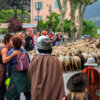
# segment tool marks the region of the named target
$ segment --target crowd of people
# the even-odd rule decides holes
[[[29,33],[31,32],[26,32],[26,37],[24,33],[20,35],[16,33],[16,35],[6,34],[4,38],[4,43],[0,48],[0,100],[11,100],[21,100],[19,95],[23,92],[25,96],[26,100],[99,100],[100,92],[100,73],[93,67],[97,66],[94,58],[88,58],[87,63],[84,64],[85,68],[80,72],[74,75],[68,80],[67,85],[69,92],[68,94],[65,94],[64,87],[63,75],[62,66],[60,62],[57,57],[58,56],[52,55],[51,56],[52,50],[52,46],[57,45],[57,46],[62,44],[62,40],[66,41],[67,38],[59,38],[61,37],[61,33],[59,33],[55,35],[51,32],[48,36],[46,31],[42,31],[41,36],[39,35],[41,34],[33,35]],[[28,51],[32,50],[34,47],[37,51],[37,55],[34,56],[32,60],[30,60],[30,58],[27,52]]]
[[[44,30],[45,31],[40,32],[42,33],[33,34],[29,31],[24,32],[26,33],[22,33],[20,34],[16,33],[16,36],[20,36],[21,40],[22,38],[24,48],[28,51],[32,50],[33,48],[37,49],[36,45],[38,40],[37,41],[38,37],[42,36],[47,37],[50,39],[50,42],[52,46],[58,46],[63,45],[67,43],[68,39],[69,38],[68,33],[65,33],[61,34],[61,32],[57,32],[57,33],[50,32],[50,34],[46,33],[48,32]]]

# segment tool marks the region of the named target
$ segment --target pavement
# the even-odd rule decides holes
[[[78,73],[78,71],[71,71],[73,72],[70,71],[68,72],[63,74],[64,82],[65,91],[66,95],[68,94],[68,90],[66,86],[67,82],[70,77],[76,73]],[[25,100],[25,98],[22,92],[21,94],[21,100]],[[99,72],[100,72],[100,67],[95,67]],[[79,72],[81,72],[80,70]]]
[[[68,72],[63,74],[64,82],[65,91],[66,95],[68,94],[68,90],[66,86],[67,82],[70,77],[76,73],[78,73],[78,71],[73,71],[75,72]],[[95,67],[100,73],[100,65],[99,67]],[[80,70],[80,72],[81,72],[81,71]]]

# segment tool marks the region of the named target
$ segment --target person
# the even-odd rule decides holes
[[[26,100],[31,100],[30,88],[31,86],[27,76],[27,70],[25,71],[18,71],[17,72],[16,67],[18,63],[17,56],[14,56],[11,61],[9,61],[6,65],[6,71],[8,75],[9,78],[10,76],[10,82],[6,92],[6,99],[9,100],[14,100],[12,99],[16,100],[20,100],[20,93],[23,92],[26,98]],[[13,47],[9,52],[8,50],[8,55],[6,56],[10,56],[15,50],[22,52],[24,52],[26,55],[29,62],[30,62],[30,59],[28,53],[23,49],[21,49],[22,41],[20,38],[21,37],[13,37],[12,39],[12,43]]]
[[[86,89],[87,89],[89,83],[89,79],[87,74],[81,73],[77,73],[72,76],[71,77],[68,81],[67,83],[67,87],[69,91],[68,95],[65,97],[64,96],[64,100],[92,100],[91,96],[90,95],[87,91]]]
[[[89,80],[88,91],[89,91],[91,95],[93,100],[99,100],[99,95],[96,95],[96,91],[97,93],[100,88],[100,73],[98,72],[99,71],[92,67],[97,67],[97,65],[99,64],[95,63],[95,59],[91,57],[89,58],[88,58],[87,62],[85,64],[85,70],[84,68],[82,72],[87,74],[89,78]]]
[[[79,50],[78,55],[81,60],[81,69],[85,68],[84,67],[85,60],[83,54],[82,56],[82,51],[80,51]]]
[[[41,36],[43,36],[48,37],[47,33],[48,32],[44,30],[41,32]]]
[[[49,40],[53,34],[51,31],[49,35],[48,34]]]
[[[30,64],[28,71],[28,75],[31,82],[31,95],[32,99],[30,100],[62,100],[62,98],[64,95],[64,85],[62,73],[62,69],[61,71],[62,66],[56,56],[51,55],[52,51],[52,48],[50,43],[50,39],[48,38],[42,38],[39,42],[38,40],[37,46],[39,53],[39,54],[34,57]]]
[[[21,35],[22,43],[22,47],[25,47],[25,34],[23,32]]]
[[[59,46],[59,41],[60,41],[58,33],[57,32],[55,42],[55,46]]]
[[[5,64],[10,61],[13,57],[19,53],[18,51],[14,51],[11,55],[7,57],[7,53],[8,51],[11,47],[10,40],[12,36],[11,34],[6,34],[4,37],[4,46],[3,44],[0,48],[0,100],[4,100],[4,98],[6,90],[5,82],[6,78],[6,71]]]
[[[34,47],[36,51],[37,49],[37,38],[38,38],[40,34],[38,32],[37,35],[34,35]]]
[[[30,32],[27,32],[26,35],[27,35],[25,39],[25,48],[27,51],[31,51],[34,47],[32,43],[33,40],[31,36],[30,37]]]
[[[67,33],[63,33],[63,41],[64,45],[66,45],[68,40],[68,34]]]
[[[51,46],[55,46],[55,42],[56,38],[54,34],[52,32],[52,36],[50,38],[50,43],[53,45]]]

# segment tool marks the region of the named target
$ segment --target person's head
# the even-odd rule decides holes
[[[6,34],[4,37],[4,44],[8,46],[9,48],[11,46],[10,42],[10,38],[11,39],[13,35],[10,34]]]
[[[25,38],[25,34],[20,35],[23,37],[21,38]]]
[[[45,31],[42,31],[41,34],[42,36],[46,36],[47,35],[47,31],[43,30]]]
[[[19,36],[18,32],[16,32],[16,36]]]
[[[37,42],[37,46],[39,53],[50,54],[52,53],[52,49],[49,38],[42,38],[44,39],[39,39],[41,40]]]
[[[53,34],[51,31],[50,34]]]
[[[89,66],[93,67],[97,67],[97,65],[98,65],[93,57],[89,57],[91,58],[88,58],[86,63],[83,65],[87,67]]]
[[[22,41],[20,37],[14,37],[10,40],[12,40],[13,47],[16,49],[20,49],[22,45]]]
[[[59,32],[58,34],[60,35],[62,33]]]
[[[37,37],[41,36],[40,35],[39,31],[37,34]]]
[[[69,79],[67,83],[67,87],[69,91],[69,95],[71,96],[71,100],[75,100],[73,99],[80,100],[84,100],[85,97],[86,96],[87,88],[89,83],[89,79],[87,74],[82,73],[79,73],[75,74]],[[85,99],[85,100],[89,100],[87,99]]]
[[[30,36],[30,32],[28,30],[26,33],[27,36]]]
[[[82,51],[79,51],[79,54],[82,54]]]

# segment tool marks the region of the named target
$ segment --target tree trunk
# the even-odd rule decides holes
[[[74,2],[70,0],[71,13],[71,41],[74,42],[76,41],[75,30],[75,17],[76,5],[74,5]]]
[[[66,10],[67,6],[67,0],[63,0],[62,9],[60,10],[61,14],[60,21],[57,27],[57,29],[61,29],[61,33],[62,32],[64,31],[64,27],[65,23],[64,24],[65,18],[65,17],[67,9]],[[58,6],[60,5],[62,4],[58,4]],[[60,3],[59,1],[58,3]]]
[[[84,7],[82,4],[79,4],[79,28],[77,36],[77,39],[81,39],[82,37],[83,26],[84,14],[87,6],[87,2],[85,5],[84,3]],[[82,7],[83,7],[83,8],[82,9]]]
[[[62,33],[64,30],[64,24],[65,18],[65,14],[61,14],[60,22],[59,23],[57,27],[59,30],[60,28]]]
[[[83,16],[81,15],[79,15],[79,28],[78,32],[77,39],[81,39],[82,37],[83,25]]]
[[[15,14],[14,17],[16,20],[17,16],[17,6],[15,6],[14,9]]]
[[[73,16],[71,16],[71,40],[73,41],[77,40],[75,39],[76,35],[75,37],[75,30],[74,32],[75,28],[75,21],[74,10],[73,12]]]

